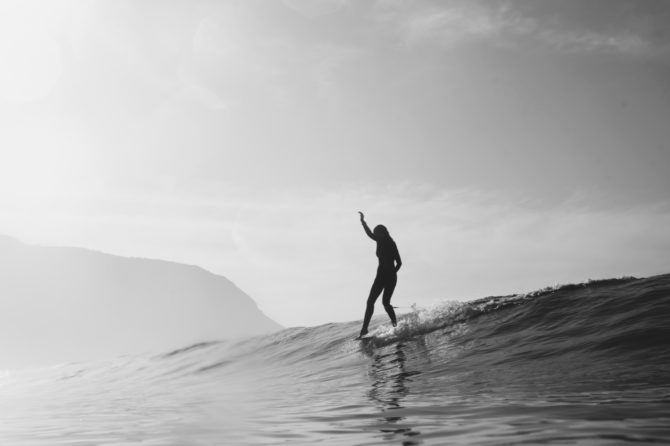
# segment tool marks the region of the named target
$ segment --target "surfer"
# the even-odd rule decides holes
[[[384,307],[390,318],[393,326],[397,326],[396,316],[393,307],[390,302],[393,293],[397,282],[397,272],[400,268],[402,264],[398,250],[386,227],[382,225],[377,225],[372,232],[365,220],[363,213],[359,211],[361,223],[367,235],[377,243],[376,253],[379,263],[376,276],[371,288],[367,302],[363,325],[359,337],[365,336],[368,332],[368,326],[374,311],[374,305],[379,295],[383,292],[382,302]]]

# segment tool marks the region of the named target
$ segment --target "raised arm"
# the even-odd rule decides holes
[[[361,224],[362,224],[364,229],[366,233],[371,239],[376,240],[376,239],[373,233],[367,224],[364,219],[364,215],[363,213],[359,211]]]

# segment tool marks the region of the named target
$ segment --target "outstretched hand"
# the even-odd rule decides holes
[[[364,222],[364,214],[360,211],[357,212],[360,214],[360,221],[363,222]]]

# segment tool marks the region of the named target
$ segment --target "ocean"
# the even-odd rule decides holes
[[[384,314],[373,319],[370,340],[356,341],[361,322],[337,323],[305,328],[291,328],[269,335],[238,340],[205,342],[165,352],[90,363],[76,363],[23,371],[0,371],[0,445],[32,446],[79,445],[337,445],[436,445],[575,444],[579,445],[642,444],[670,444],[670,274],[642,279],[622,278],[555,287],[521,295],[490,297],[468,302],[444,302],[429,308],[415,308],[399,317],[399,326],[393,330]]]

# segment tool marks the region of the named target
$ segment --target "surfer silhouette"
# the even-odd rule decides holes
[[[394,327],[397,326],[396,316],[393,307],[390,302],[392,296],[397,282],[397,273],[402,264],[398,250],[386,227],[382,225],[377,225],[372,232],[365,220],[364,214],[359,211],[361,223],[366,233],[377,245],[376,252],[379,262],[378,269],[367,300],[366,309],[362,328],[359,337],[365,336],[368,332],[368,326],[374,311],[374,304],[383,290],[382,302],[385,309],[389,316]]]

